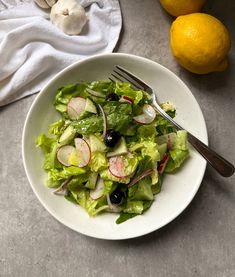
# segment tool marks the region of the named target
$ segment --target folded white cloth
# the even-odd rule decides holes
[[[0,102],[0,106],[5,105],[21,98],[39,91],[49,80],[50,78],[62,69],[76,61],[95,54],[106,53],[112,52],[118,40],[122,23],[120,8],[118,0],[83,0],[79,2],[85,9],[89,19],[79,36],[70,36],[65,34],[54,25],[53,25],[49,19],[50,10],[44,10],[38,7],[33,1],[25,0],[0,0]]]

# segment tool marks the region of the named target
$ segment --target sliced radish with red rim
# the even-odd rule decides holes
[[[134,120],[139,123],[144,124],[150,124],[154,120],[156,116],[156,112],[154,108],[150,105],[148,104],[144,104],[143,109],[143,113],[140,115],[133,117]]]
[[[124,102],[132,104],[134,102],[133,99],[127,96],[121,96],[120,100],[118,101],[123,102]]]
[[[84,139],[80,138],[77,138],[74,140],[77,153],[78,159],[78,167],[83,167],[87,166],[90,161],[91,157],[91,153],[90,148],[88,144]]]
[[[74,97],[76,98],[71,98],[68,104],[67,105],[67,112],[70,118],[70,119],[75,120],[79,119],[80,115],[85,111],[86,103],[86,99],[85,99],[81,97]]]
[[[128,176],[125,171],[125,165],[123,156],[114,156],[116,157],[111,157],[109,160],[109,170],[112,175],[118,178],[124,178]]]
[[[149,169],[147,170],[140,175],[136,177],[128,184],[128,188],[132,187],[133,185],[137,183],[142,179],[150,175],[153,171],[153,169]]]
[[[70,166],[71,164],[69,162],[69,158],[72,153],[75,149],[73,146],[69,145],[65,145],[63,146],[62,146],[58,149],[57,154],[57,158],[59,162],[65,166]]]

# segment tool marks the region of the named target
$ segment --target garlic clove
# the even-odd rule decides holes
[[[44,0],[47,2],[48,6],[52,7],[57,1],[58,0]]]
[[[58,0],[56,4],[52,6],[50,17],[51,20],[53,24],[54,24],[59,28],[65,33],[69,35],[79,35],[87,21],[87,16],[86,16],[84,8],[74,0]]]

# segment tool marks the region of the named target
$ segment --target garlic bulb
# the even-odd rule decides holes
[[[37,4],[39,6],[44,9],[48,9],[52,7],[56,2],[56,0],[34,0]]]
[[[53,24],[54,24],[59,28],[65,33],[69,35],[75,35],[79,34],[86,23],[87,21],[87,16],[86,16],[84,8],[75,0],[58,0],[56,4],[52,6],[50,17],[51,20]]]

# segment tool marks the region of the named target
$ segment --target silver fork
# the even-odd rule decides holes
[[[160,115],[166,119],[170,122],[179,130],[185,129],[177,123],[162,109],[158,103],[156,98],[156,94],[153,89],[142,80],[137,77],[122,67],[120,66],[115,66],[114,70],[109,79],[113,82],[119,81],[122,82],[129,82],[134,88],[143,90],[151,95],[152,104]],[[217,153],[211,149],[205,144],[189,132],[188,132],[188,140],[193,147],[201,154],[216,171],[220,174],[225,177],[229,177],[233,175],[235,169],[233,165],[228,161]]]

